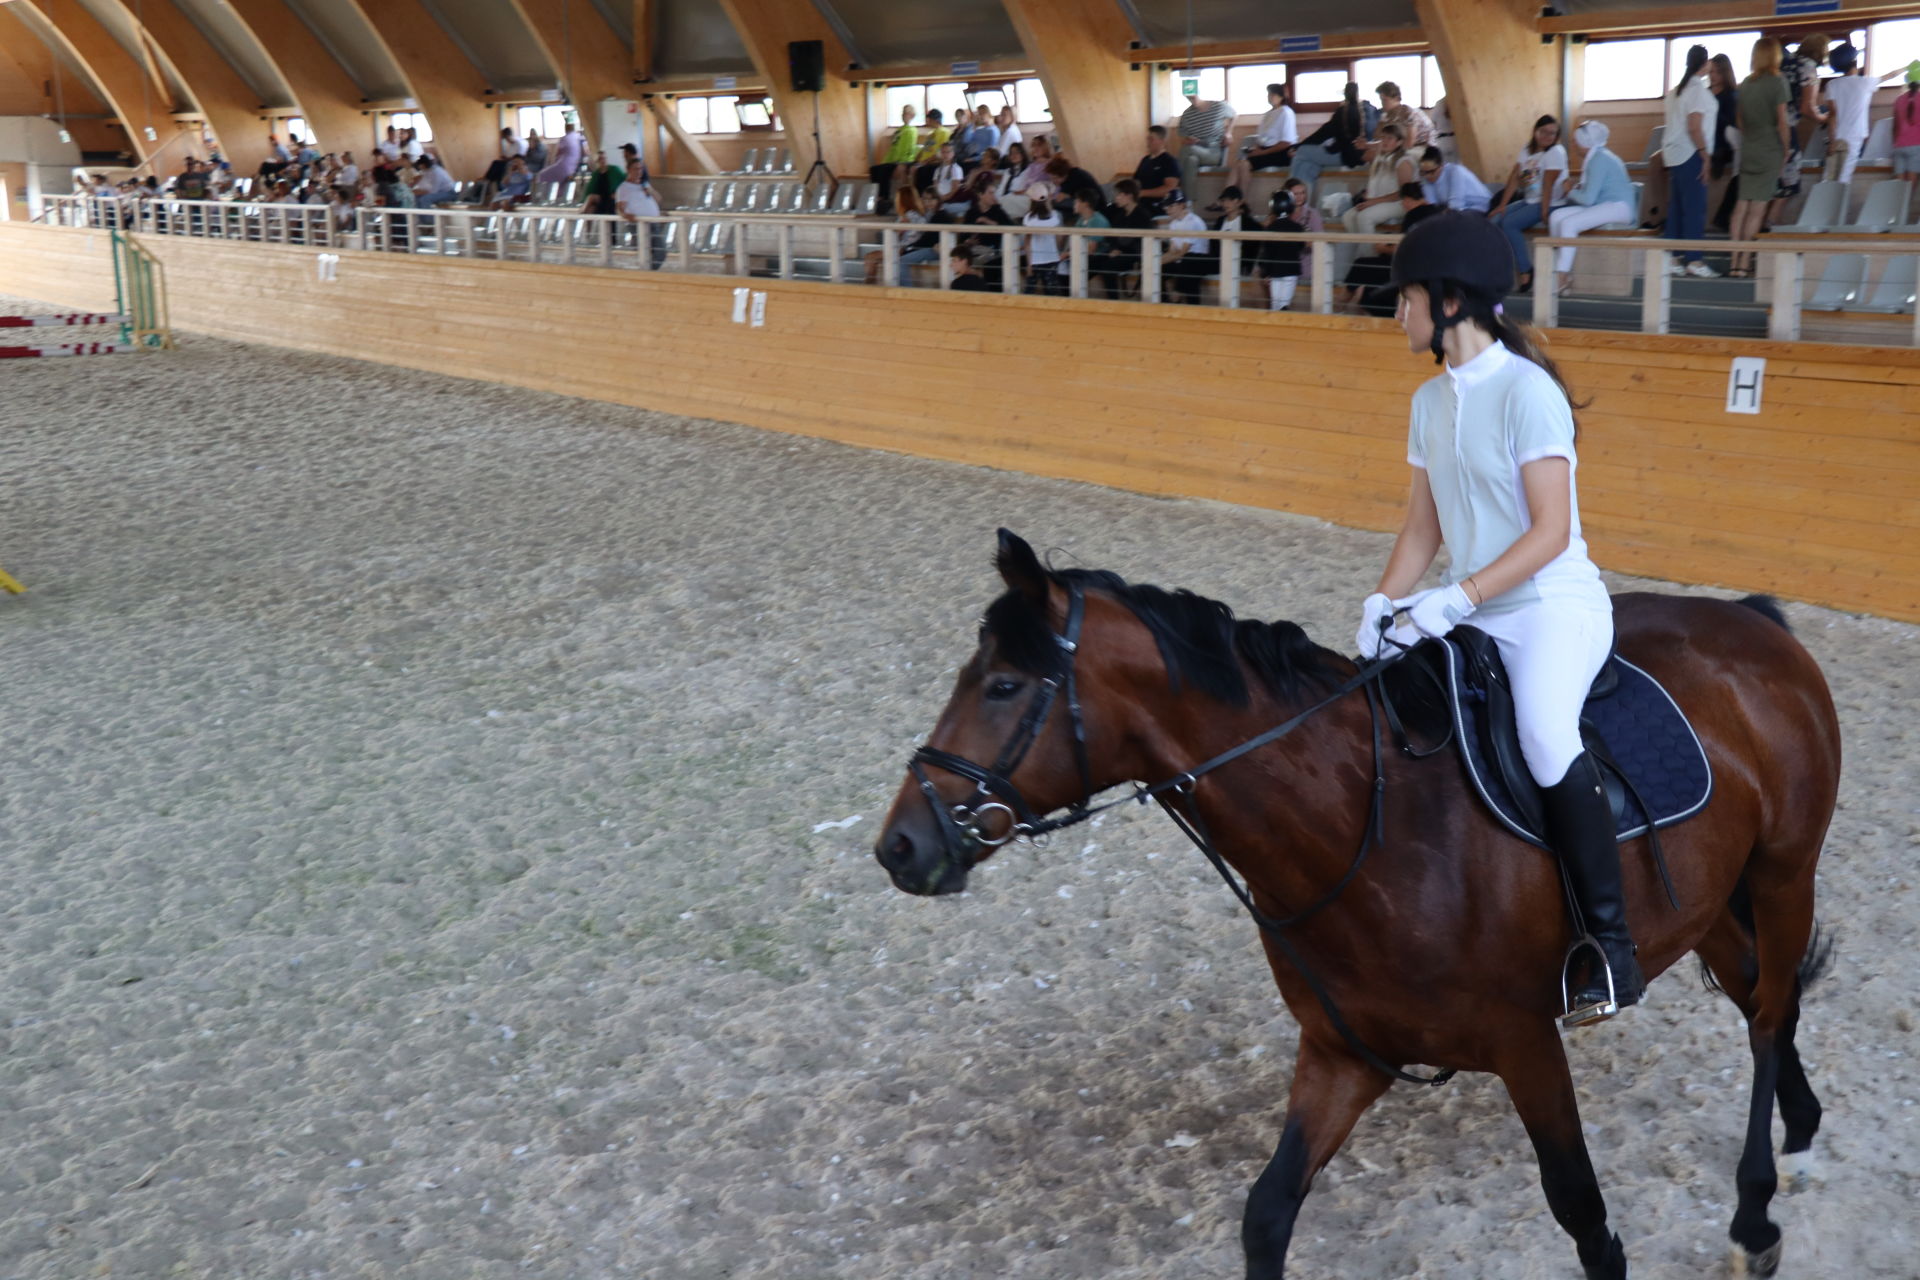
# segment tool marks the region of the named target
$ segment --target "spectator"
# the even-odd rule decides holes
[[[497,197],[489,207],[496,211],[509,211],[527,202],[531,190],[532,176],[526,156],[515,156],[509,160],[507,170],[498,190]]]
[[[1374,234],[1382,222],[1396,219],[1401,211],[1401,187],[1418,180],[1418,168],[1400,124],[1382,123],[1380,137],[1374,146],[1363,198],[1350,209],[1346,219],[1348,229],[1361,234]]]
[[[1229,102],[1203,100],[1197,93],[1187,95],[1189,106],[1177,122],[1182,144],[1179,157],[1180,172],[1195,180],[1202,168],[1222,166],[1226,161],[1227,145],[1237,114]]]
[[[1528,144],[1520,152],[1501,193],[1488,214],[1507,236],[1516,264],[1516,288],[1524,289],[1532,277],[1523,232],[1542,222],[1564,193],[1569,168],[1566,150],[1560,141],[1560,126],[1555,118],[1545,114],[1537,120]]]
[[[395,126],[390,125],[386,127],[384,139],[375,145],[375,150],[389,161],[397,161],[400,157],[401,151],[398,131]]]
[[[1575,144],[1586,151],[1579,184],[1568,194],[1569,204],[1552,212],[1549,219],[1549,234],[1555,238],[1572,238],[1587,230],[1612,223],[1633,222],[1633,186],[1623,161],[1607,147],[1611,129],[1601,121],[1589,120],[1578,125],[1574,134]],[[1555,251],[1556,288],[1561,295],[1569,292],[1573,283],[1571,274],[1577,251],[1573,246],[1562,246]]]
[[[320,154],[311,140],[292,139],[295,160],[303,165],[311,165],[320,160]]]
[[[1091,173],[1075,166],[1064,156],[1056,155],[1047,167],[1047,182],[1055,192],[1055,206],[1064,214],[1071,211],[1074,197],[1080,192],[1091,191],[1096,207],[1105,203],[1104,189]]]
[[[1062,292],[1060,272],[1061,257],[1057,235],[1031,235],[1026,238],[1027,272],[1026,280],[1029,292],[1052,295]],[[1063,220],[1052,204],[1050,187],[1043,181],[1029,187],[1032,203],[1022,221],[1025,226],[1037,228],[1059,228]]]
[[[1018,127],[1011,103],[1003,106],[994,119],[999,133],[999,146],[1004,152],[1023,144],[1023,135]]]
[[[901,234],[898,244],[898,269],[895,283],[903,288],[911,285],[911,267],[919,263],[938,261],[938,233],[921,231]],[[926,211],[926,196],[911,184],[902,184],[895,191],[896,221],[917,224],[926,224],[932,221]],[[884,250],[875,250],[866,255],[866,281],[870,284],[878,283],[880,274],[884,267]]]
[[[1109,292],[1116,296],[1120,293],[1120,277],[1139,271],[1143,241],[1138,236],[1103,237],[1091,261],[1093,274],[1104,281]],[[1133,178],[1116,180],[1112,201],[1103,211],[1103,219],[1110,228],[1150,230],[1155,226],[1154,215],[1141,203],[1139,185]]]
[[[630,142],[621,144],[620,150],[623,158],[622,169],[625,181],[637,181],[651,189],[651,179],[650,170],[642,158],[637,145]]]
[[[268,154],[259,167],[257,176],[263,179],[276,176],[284,170],[292,159],[287,147],[280,142],[276,136],[270,133],[267,137],[268,147]]]
[[[1310,188],[1301,178],[1289,176],[1282,189],[1291,199],[1293,210],[1291,218],[1301,224],[1308,233],[1321,234],[1327,230],[1323,216],[1319,209],[1312,204]],[[1299,278],[1302,283],[1311,281],[1313,274],[1312,255],[1303,250]]]
[[[511,128],[504,128],[500,131],[499,156],[491,162],[482,180],[489,184],[499,184],[504,177],[508,163],[514,157],[525,153],[525,145]]]
[[[1346,278],[1348,289],[1346,303],[1358,306],[1363,313],[1382,318],[1392,317],[1397,307],[1399,290],[1391,284],[1391,268],[1395,246],[1389,243],[1376,244],[1376,254],[1355,261]],[[1423,187],[1418,182],[1408,182],[1396,193],[1403,237],[1424,219],[1442,212],[1439,207],[1427,201]]]
[[[434,207],[452,200],[456,192],[456,184],[445,168],[430,157],[423,155],[418,162],[419,176],[412,185],[416,207],[427,208]]]
[[[940,109],[935,108],[928,111],[925,118],[927,127],[920,140],[920,149],[917,155],[913,176],[914,185],[922,191],[930,189],[932,181],[931,174],[937,163],[941,147],[949,142],[951,135],[943,123],[943,115]]]
[[[1110,229],[1112,225],[1103,211],[1100,193],[1096,190],[1081,189],[1074,194],[1072,209],[1075,227],[1093,229]],[[1089,240],[1088,246],[1089,254],[1096,256],[1106,248],[1111,237],[1096,237]]]
[[[418,131],[414,128],[407,128],[403,133],[400,141],[401,153],[410,163],[417,163],[422,157],[424,153],[424,148],[418,137]]]
[[[974,150],[973,139],[976,132],[972,113],[967,107],[962,107],[956,111],[954,121],[948,140],[953,149],[956,160],[960,160]]]
[[[562,138],[554,146],[549,164],[538,172],[536,180],[540,182],[562,182],[572,179],[580,168],[584,147],[584,139],[575,122],[569,120]]]
[[[642,166],[637,165],[625,170],[612,170],[622,173],[623,180],[613,194],[613,210],[625,223],[637,223],[644,218],[658,218],[661,213],[660,205]],[[647,223],[643,237],[648,247],[648,264],[650,269],[658,269],[665,257],[665,224]]]
[[[1326,169],[1358,166],[1362,159],[1361,145],[1365,136],[1363,114],[1360,108],[1357,83],[1349,82],[1345,88],[1343,101],[1328,121],[1296,147],[1292,159],[1292,176],[1304,182],[1311,194],[1321,173]]]
[[[1244,191],[1236,185],[1230,185],[1222,190],[1220,200],[1221,212],[1218,218],[1208,224],[1212,231],[1229,233],[1259,231],[1261,227],[1246,205]],[[1239,244],[1241,276],[1252,274],[1259,242],[1242,240]],[[1225,251],[1222,243],[1218,256],[1224,261]],[[1223,279],[1223,289],[1235,287]]]
[[[1710,166],[1710,179],[1717,181],[1730,178],[1737,162],[1735,140],[1738,136],[1738,83],[1730,58],[1721,52],[1708,60],[1708,86],[1716,100],[1716,117]],[[1731,211],[1738,183],[1728,180],[1720,206],[1710,221],[1714,228],[1725,232],[1729,228]]]
[[[189,157],[184,161],[182,172],[176,177],[173,187],[173,197],[183,200],[204,200],[208,198],[208,178],[197,159]]]
[[[920,185],[931,192],[942,203],[952,200],[965,178],[965,172],[957,161],[954,143],[948,141],[939,147],[934,164],[926,169],[926,181]]]
[[[1431,120],[1425,112],[1404,102],[1400,88],[1396,82],[1386,81],[1376,87],[1382,108],[1373,136],[1378,138],[1378,128],[1391,124],[1399,126],[1406,145],[1417,154],[1432,142],[1433,128]]]
[[[330,188],[328,206],[330,224],[336,232],[343,233],[353,231],[356,225],[355,192],[349,185],[336,185]]]
[[[1916,176],[1920,176],[1920,59],[1908,64],[1905,74],[1905,90],[1895,101],[1893,111],[1893,173],[1907,183],[1906,209],[1911,210],[1913,188]]]
[[[1187,236],[1168,239],[1162,259],[1162,274],[1169,280],[1177,302],[1198,305],[1202,278],[1218,273],[1217,256],[1211,252],[1212,241],[1202,238]],[[1163,207],[1169,218],[1167,231],[1205,232],[1208,226],[1191,208],[1184,191],[1175,191],[1163,199]]]
[[[1252,171],[1285,168],[1289,166],[1298,137],[1296,116],[1288,98],[1288,85],[1277,83],[1266,86],[1270,108],[1263,116],[1254,134],[1242,147],[1230,173],[1230,185],[1244,187],[1250,183]]]
[[[975,132],[973,142],[974,154],[972,160],[975,165],[981,163],[984,153],[990,150],[997,152],[1002,146],[1001,130],[995,125],[991,109],[982,103],[975,109],[974,116]]]
[[[1819,69],[1826,59],[1830,43],[1827,36],[1815,34],[1801,40],[1793,56],[1782,60],[1781,72],[1788,89],[1788,126],[1787,153],[1779,172],[1776,196],[1769,209],[1768,224],[1780,221],[1784,215],[1788,201],[1799,194],[1802,186],[1801,170],[1802,122],[1816,125],[1827,121],[1829,115],[1819,101]]]
[[[1271,240],[1258,242],[1253,264],[1256,274],[1267,281],[1270,310],[1286,310],[1290,305],[1301,277],[1304,242]],[[1297,187],[1291,181],[1273,195],[1270,202],[1270,216],[1264,228],[1271,232],[1299,234],[1309,230],[1298,216],[1302,211],[1296,203],[1295,190],[1305,191],[1304,183]]]
[[[1491,191],[1464,165],[1446,160],[1443,150],[1437,144],[1427,147],[1419,160],[1419,173],[1427,201],[1439,207],[1486,214],[1491,202]]]
[[[624,183],[626,176],[624,169],[609,164],[605,152],[601,150],[595,152],[589,167],[589,176],[582,208],[582,213],[605,215],[615,213],[617,189]]]
[[[1709,122],[1717,118],[1718,106],[1703,76],[1709,53],[1703,45],[1695,44],[1688,49],[1683,76],[1665,100],[1665,124],[1660,155],[1667,174],[1668,195],[1666,235],[1671,239],[1699,241],[1704,234],[1708,177],[1707,160],[1711,150]],[[1704,261],[1700,250],[1684,250],[1668,266],[1668,272],[1710,279],[1719,274]]]
[[[1159,213],[1169,195],[1180,189],[1183,170],[1179,161],[1166,150],[1167,131],[1164,126],[1154,125],[1148,128],[1145,155],[1136,167],[1132,178],[1139,186],[1139,200],[1152,212]]]
[[[526,148],[524,154],[530,178],[546,166],[548,155],[548,146],[537,130],[529,130],[526,139]]]
[[[337,178],[338,184],[350,188],[356,188],[362,174],[360,168],[354,160],[353,153],[349,151],[341,153],[341,164]]]
[[[1838,75],[1826,82],[1825,94],[1829,104],[1831,142],[1823,174],[1826,179],[1850,183],[1870,130],[1871,99],[1878,85],[1865,76],[1857,51],[1849,42],[1837,46],[1830,55],[1830,64]]]
[[[1455,133],[1446,100],[1444,96],[1435,102],[1429,113],[1430,121],[1433,130],[1432,145],[1438,148],[1447,164],[1458,164],[1458,151],[1455,139]]]
[[[918,133],[913,123],[918,111],[911,103],[902,107],[900,127],[896,130],[886,151],[879,162],[870,167],[869,177],[876,185],[876,206],[885,206],[890,200],[898,166],[910,163],[917,157],[919,149]]]
[[[1787,79],[1781,74],[1782,56],[1779,41],[1763,37],[1754,43],[1748,78],[1740,85],[1739,116],[1742,139],[1738,171],[1738,196],[1733,215],[1731,238],[1737,242],[1750,240],[1762,230],[1768,208],[1776,196],[1783,164],[1792,148]],[[1737,251],[1732,254],[1729,277],[1751,278],[1753,254]]]
[[[956,245],[949,253],[953,275],[949,289],[959,291],[992,291],[993,285],[977,270],[970,250],[965,245]]]

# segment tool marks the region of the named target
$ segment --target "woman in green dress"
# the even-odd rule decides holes
[[[1754,42],[1750,76],[1740,85],[1738,106],[1741,143],[1737,181],[1738,193],[1731,224],[1731,238],[1736,242],[1753,240],[1760,232],[1769,202],[1774,198],[1781,171],[1789,154],[1788,87],[1780,72],[1783,51],[1777,39],[1763,38]],[[1754,273],[1754,254],[1734,252],[1729,277],[1750,278]]]

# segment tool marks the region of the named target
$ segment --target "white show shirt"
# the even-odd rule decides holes
[[[1661,153],[1664,164],[1670,168],[1682,165],[1699,153],[1687,124],[1689,115],[1700,114],[1702,132],[1710,152],[1717,118],[1718,104],[1704,77],[1694,77],[1676,94],[1670,92],[1665,95],[1665,117]]]
[[[1531,526],[1521,467],[1544,458],[1561,457],[1569,461],[1570,538],[1567,548],[1529,580],[1480,605],[1479,614],[1496,615],[1515,611],[1544,598],[1572,599],[1607,607],[1607,593],[1583,541],[1574,476],[1577,469],[1572,412],[1566,397],[1545,369],[1495,343],[1466,364],[1447,369],[1421,386],[1412,399],[1408,461],[1425,471],[1451,561],[1444,580],[1458,583],[1499,559]]]
[[[1284,104],[1265,112],[1252,140],[1254,145],[1261,147],[1272,147],[1282,143],[1293,144],[1298,142],[1298,132],[1295,111]]]
[[[1516,159],[1522,173],[1523,191],[1519,198],[1525,202],[1539,202],[1541,198],[1541,186],[1546,172],[1557,172],[1559,176],[1554,191],[1544,207],[1549,207],[1563,197],[1570,180],[1568,157],[1565,147],[1557,143],[1544,151],[1532,153],[1523,147]]]
[[[637,217],[651,217],[660,215],[660,205],[642,182],[623,182],[617,189],[615,196],[616,207],[620,212]]]

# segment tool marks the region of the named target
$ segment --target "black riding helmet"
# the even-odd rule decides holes
[[[1445,314],[1444,303],[1448,285],[1457,295],[1482,301],[1490,308],[1498,305],[1514,287],[1513,255],[1504,233],[1485,216],[1449,210],[1423,220],[1403,238],[1392,259],[1391,282],[1396,289],[1419,284],[1427,290],[1434,325],[1431,346],[1437,364],[1442,358],[1443,331],[1466,317],[1465,309],[1450,317]]]

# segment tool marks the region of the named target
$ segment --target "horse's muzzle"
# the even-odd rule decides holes
[[[876,842],[875,857],[900,891],[922,896],[934,896],[958,893],[965,889],[971,859],[963,852],[957,854],[949,850],[940,831],[925,812],[910,809],[887,827]]]

